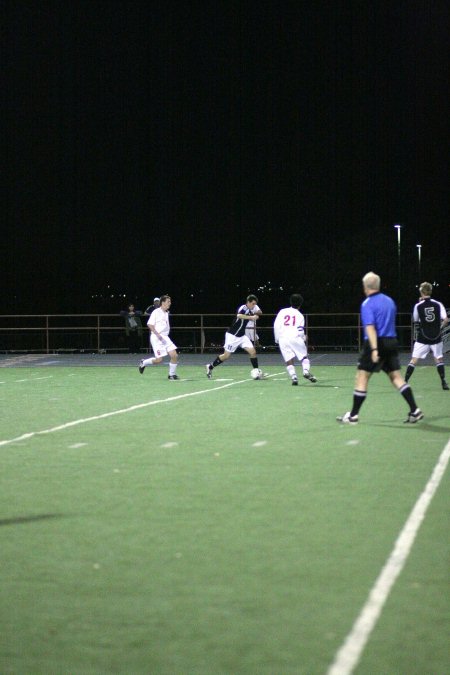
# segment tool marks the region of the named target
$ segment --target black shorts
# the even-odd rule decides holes
[[[397,338],[378,338],[378,347],[379,361],[373,364],[371,357],[371,349],[368,340],[365,340],[363,349],[361,352],[357,368],[371,373],[378,372],[382,370],[387,373],[398,370],[400,370],[400,363],[398,343]]]

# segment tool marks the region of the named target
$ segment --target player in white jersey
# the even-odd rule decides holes
[[[279,346],[282,355],[287,367],[287,371],[292,381],[292,385],[297,386],[298,380],[294,363],[296,358],[301,364],[303,372],[303,377],[311,382],[317,382],[316,377],[310,373],[310,363],[307,351],[305,331],[305,320],[303,315],[299,310],[303,300],[301,294],[292,294],[290,298],[291,306],[280,310],[277,315],[274,322],[274,331],[275,341]]]
[[[146,366],[160,364],[165,356],[170,356],[168,380],[176,380],[180,379],[176,372],[178,357],[176,345],[172,341],[169,336],[170,329],[169,316],[169,309],[171,305],[171,298],[167,295],[163,295],[160,299],[160,306],[152,311],[147,324],[151,333],[150,338],[154,356],[150,358],[141,360],[139,366],[139,371],[142,375]]]
[[[245,330],[245,334],[250,340],[254,344],[255,348],[259,346],[259,336],[256,330],[256,322],[251,323],[249,321]],[[256,303],[253,309],[253,315],[260,317],[262,314],[262,310]]]

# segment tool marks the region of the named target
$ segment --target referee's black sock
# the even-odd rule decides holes
[[[405,383],[399,390],[401,394],[408,404],[410,408],[410,412],[414,412],[418,408],[417,407],[412,390],[409,384]]]
[[[407,367],[405,377],[405,381],[408,382],[414,371],[415,367],[416,366],[412,363],[409,363]]]
[[[367,395],[366,391],[357,390],[355,389],[353,393],[353,404],[352,409],[350,413],[351,417],[357,416],[361,407],[365,400]]]
[[[440,377],[442,384],[445,380],[445,367],[443,363],[439,363],[437,366],[437,370]]]

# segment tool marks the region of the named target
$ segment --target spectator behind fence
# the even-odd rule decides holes
[[[139,353],[142,339],[142,327],[141,316],[142,312],[140,310],[136,310],[134,304],[130,304],[127,310],[121,311],[121,314],[124,318],[125,322],[125,329],[129,353]]]
[[[156,309],[160,307],[160,298],[156,296],[153,300],[153,304],[148,306],[145,310],[144,315],[146,316],[150,316],[152,312]]]

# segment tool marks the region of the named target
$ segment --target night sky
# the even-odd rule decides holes
[[[424,280],[440,283],[434,295],[450,305],[450,267],[448,55],[450,4],[446,1],[355,2],[350,0],[249,2],[151,2],[111,0],[3,1],[2,8],[4,31],[3,62],[6,75],[3,150],[7,196],[2,239],[2,313],[117,312],[132,299],[143,308],[157,295],[168,291],[174,299],[173,312],[234,311],[250,290],[256,293],[265,312],[277,311],[294,289],[305,295],[304,311],[357,311],[361,298],[360,279],[370,268],[381,274],[384,286],[407,312],[417,299],[417,284]],[[402,223],[400,259],[395,223]],[[420,271],[417,246],[422,245]]]

